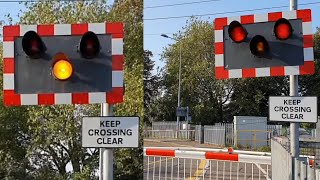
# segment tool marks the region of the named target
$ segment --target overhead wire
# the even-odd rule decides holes
[[[287,8],[287,6],[274,6],[276,7],[263,8],[249,9],[245,10],[231,11],[220,12],[216,13],[205,14],[197,15],[187,16],[183,16],[165,17],[155,18],[143,19],[146,20],[152,20],[169,19],[175,19],[180,18],[193,17],[200,16],[198,17],[205,16],[217,15],[226,14],[234,13],[247,12],[263,10],[277,9],[282,8]],[[164,34],[175,34],[173,33],[148,33],[143,35],[150,36],[154,36]],[[320,4],[320,2],[312,2],[308,3],[302,3],[298,5],[300,6],[311,5],[316,4]]]
[[[21,3],[26,2],[39,2],[40,0],[4,0],[0,0],[0,3],[18,3],[23,2]],[[93,0],[59,0],[57,1],[66,2],[81,1],[95,1]],[[42,0],[40,1],[53,1],[51,0]]]
[[[190,15],[175,16],[163,17],[150,18],[144,19],[145,21],[158,20],[174,19],[185,18],[196,17],[209,16],[218,15],[234,13],[250,12],[254,11],[267,10],[274,9],[285,8],[289,7],[286,5],[281,6],[267,7],[263,8],[247,9],[245,10],[229,11],[213,13],[202,14]],[[320,4],[320,2],[313,2],[309,3],[305,3],[297,4],[300,6],[311,5],[316,4]]]
[[[201,0],[203,1],[199,1],[187,2],[183,3],[169,4],[162,5],[150,6],[144,7],[144,9],[149,9],[158,8],[167,7],[180,6],[184,5],[197,4],[211,2],[217,1],[215,2],[219,1],[223,1],[221,0]]]

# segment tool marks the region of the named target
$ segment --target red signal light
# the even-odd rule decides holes
[[[293,29],[290,23],[287,19],[282,18],[278,20],[277,20],[274,26],[274,33],[277,39],[282,40],[286,40],[291,37],[293,30]]]
[[[269,45],[265,38],[263,36],[259,35],[255,36],[254,36],[250,42],[250,50],[252,54],[258,57],[261,57],[265,55],[269,50]]]
[[[23,50],[29,57],[34,58],[40,58],[42,54],[46,51],[46,48],[43,42],[40,37],[36,32],[32,31],[27,31],[23,37],[22,42],[22,46]]]
[[[85,33],[81,39],[80,44],[80,52],[83,57],[89,59],[96,57],[97,55],[100,51],[100,45],[99,40],[96,34],[90,31],[89,31]]]
[[[229,25],[228,32],[229,36],[234,42],[239,43],[243,42],[247,37],[247,33],[248,34],[245,28],[237,21],[232,21]]]

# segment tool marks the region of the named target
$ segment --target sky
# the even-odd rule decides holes
[[[289,11],[289,0],[173,0],[144,0],[144,49],[152,51],[154,56],[151,60],[155,61],[156,66],[163,67],[164,63],[159,60],[163,49],[170,44],[174,44],[174,40],[173,40],[159,36],[162,34],[166,34],[170,36],[182,29],[182,27],[186,25],[186,21],[190,18],[174,18],[155,20],[155,18],[198,15],[219,13],[218,15],[202,16],[201,19],[213,22],[214,18],[256,14],[262,14],[272,12]],[[301,0],[297,3],[306,5],[298,5],[298,9],[312,9],[312,21],[313,31],[315,33],[316,27],[320,27],[320,0]],[[184,3],[191,3],[189,4],[172,6],[172,4],[182,4]],[[166,7],[154,7],[157,6],[162,6],[164,5],[171,5]],[[253,11],[252,9],[265,9],[263,10],[257,10]],[[238,11],[248,10],[244,12],[238,12]],[[313,4],[307,4],[309,3],[315,3]],[[276,7],[282,7],[280,8],[274,8]]]

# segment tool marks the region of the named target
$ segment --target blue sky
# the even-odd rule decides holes
[[[263,10],[240,12],[242,13],[229,13],[202,17],[200,19],[212,21],[217,17],[223,17],[253,14],[261,14],[270,12],[289,11],[289,0],[219,0],[215,0],[208,2],[198,3],[186,5],[154,8],[146,8],[148,7],[172,4],[187,3],[199,1],[206,1],[204,0],[144,0],[144,19],[146,19],[144,22],[144,49],[151,50],[154,55],[153,59],[156,63],[156,65],[161,67],[165,64],[159,60],[160,58],[159,54],[162,52],[163,48],[175,42],[173,40],[161,37],[160,34],[169,33],[168,35],[172,35],[171,33],[177,33],[182,27],[186,25],[186,21],[189,18],[184,18],[157,20],[147,20],[155,18],[162,17],[182,16],[189,15],[208,14],[246,10],[268,8],[283,6],[286,7]],[[313,30],[315,33],[316,27],[320,27],[320,4],[319,0],[300,0],[297,4],[303,4],[319,2],[318,4],[298,5],[298,9],[312,9]]]

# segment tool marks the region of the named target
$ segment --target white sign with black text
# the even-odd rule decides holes
[[[316,123],[317,121],[317,97],[306,97],[300,96],[302,97],[278,96],[270,96],[269,99],[269,117],[270,121],[278,121],[295,122],[299,122]]]
[[[82,147],[103,148],[108,148],[127,147],[129,148],[134,147],[138,147],[139,135],[139,117],[84,117],[82,120]]]

